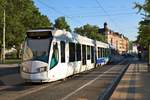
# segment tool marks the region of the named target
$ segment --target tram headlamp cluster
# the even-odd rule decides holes
[[[22,67],[22,70],[25,72],[29,72],[29,69],[25,67]]]
[[[45,67],[41,67],[37,69],[40,73],[41,72],[47,71],[47,66],[43,66]]]
[[[22,69],[25,73],[26,72],[26,68],[24,67],[22,67]]]

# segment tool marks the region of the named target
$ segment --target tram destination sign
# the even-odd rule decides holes
[[[27,32],[27,37],[30,38],[35,38],[39,39],[48,38],[52,37],[52,35],[51,31],[36,31],[32,32]]]

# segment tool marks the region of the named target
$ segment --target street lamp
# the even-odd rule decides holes
[[[3,22],[3,53],[2,56],[3,54],[2,58],[2,62],[5,63],[5,9],[4,9]]]

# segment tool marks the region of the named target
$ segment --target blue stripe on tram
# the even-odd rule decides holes
[[[108,57],[102,57],[104,58],[99,58],[96,60],[96,64],[98,64],[107,63],[109,59]]]
[[[99,58],[96,60],[96,64],[100,64],[105,63],[105,59],[103,58]]]

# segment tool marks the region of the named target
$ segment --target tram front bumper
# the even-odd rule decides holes
[[[32,82],[47,82],[49,80],[48,77],[48,72],[32,73],[23,72],[22,70],[21,75],[21,77],[25,80]]]

